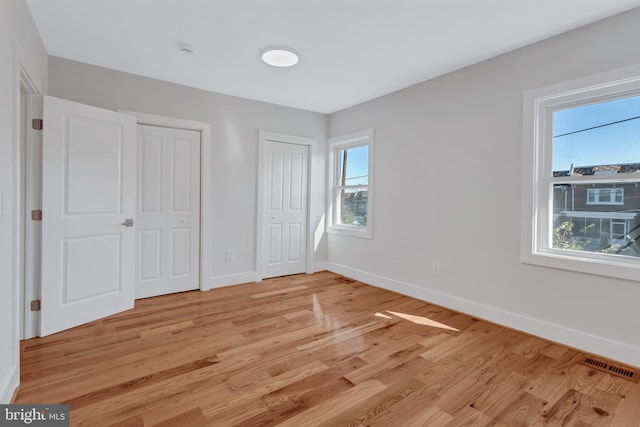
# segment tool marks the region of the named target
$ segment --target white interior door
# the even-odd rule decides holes
[[[131,308],[134,303],[135,237],[133,228],[123,225],[135,215],[136,120],[131,116],[51,97],[45,96],[44,101],[43,155],[42,280],[41,336],[47,335]]]
[[[200,203],[200,132],[196,131],[150,126],[138,125],[138,197],[137,218],[138,250],[136,276],[136,298],[141,298],[183,291],[199,289]]]
[[[308,146],[268,141],[265,147],[264,181],[263,256],[263,278],[302,273],[306,272],[307,229],[308,155]]]

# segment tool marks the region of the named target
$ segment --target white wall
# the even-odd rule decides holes
[[[640,367],[640,309],[640,283],[524,265],[519,262],[520,238],[520,201],[522,138],[522,98],[525,90],[639,63],[640,8],[629,12],[521,49],[331,115],[329,136],[333,137],[363,129],[374,128],[376,140],[373,240],[328,235],[329,268],[383,287],[392,289],[635,365]],[[441,277],[431,275],[433,262],[441,263]]]
[[[42,89],[46,83],[47,65],[47,56],[26,4],[23,0],[1,0],[0,5],[0,402],[5,403],[9,401],[19,381],[19,320],[17,256],[18,250],[17,234],[18,222],[17,213],[19,196],[16,190],[18,186],[17,150],[19,115],[18,111],[20,90],[19,68],[21,63],[31,77]]]
[[[327,122],[328,117],[324,115],[200,90],[54,57],[49,58],[49,91],[50,95],[112,110],[121,109],[212,123],[213,157],[205,160],[202,167],[211,169],[213,177],[212,192],[214,211],[211,218],[202,218],[202,222],[211,220],[211,235],[202,237],[211,241],[213,248],[213,259],[202,261],[212,263],[214,275],[209,282],[215,285],[235,284],[255,279],[255,264],[258,152],[258,130],[264,130],[316,138],[318,143],[312,148],[313,170],[311,195],[314,210],[311,214],[312,230],[316,230],[323,218],[326,181],[325,166]],[[324,268],[326,259],[326,243],[321,236],[314,255],[317,268]],[[225,262],[225,250],[233,250],[233,262]]]

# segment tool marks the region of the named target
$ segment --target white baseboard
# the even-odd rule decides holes
[[[612,359],[636,367],[640,367],[640,348],[599,336],[594,335],[512,312],[481,304],[467,299],[427,289],[421,287],[334,263],[329,262],[326,266],[328,270],[360,281],[376,287],[379,287],[451,309],[479,318],[556,342],[590,353]]]
[[[19,386],[19,371],[18,366],[12,366],[7,373],[6,377],[5,377],[0,384],[0,404],[9,404],[17,387]]]
[[[241,273],[223,276],[212,277],[208,279],[203,290],[207,290],[215,288],[228,286],[246,283],[251,282],[256,282],[257,278],[256,272],[248,272],[244,273]]]
[[[244,273],[239,273],[230,275],[210,277],[205,283],[205,285],[202,289],[204,291],[215,288],[235,285],[259,281],[258,276],[256,272],[246,272]],[[311,274],[315,272],[327,270],[327,263],[323,261],[321,262],[317,262],[313,264],[313,270],[308,274]]]

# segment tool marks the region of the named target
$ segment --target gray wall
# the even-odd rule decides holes
[[[219,284],[231,284],[254,279],[256,268],[255,262],[258,167],[258,130],[265,130],[315,138],[318,142],[312,149],[314,175],[312,179],[315,211],[311,213],[312,231],[320,224],[324,210],[326,178],[325,171],[326,136],[328,125],[326,115],[299,110],[200,90],[54,57],[49,58],[49,95],[113,110],[121,109],[212,123],[213,158],[203,160],[203,168],[211,168],[213,177],[212,190],[214,205],[213,218],[202,218],[202,222],[211,220],[212,234],[201,238],[211,240],[213,247],[213,259],[202,261],[213,264],[213,282]],[[318,243],[314,256],[317,264],[323,269],[326,258],[326,243],[324,239]],[[233,262],[225,262],[225,252],[229,249],[234,251]]]
[[[640,323],[640,283],[520,264],[521,206],[522,107],[524,91],[633,64],[640,64],[640,8],[564,34],[334,114],[330,116],[330,138],[366,128],[375,128],[376,142],[373,240],[328,235],[329,268],[392,289],[413,295],[575,346],[640,366],[640,335],[637,328]],[[441,263],[441,277],[432,276],[433,262]]]
[[[47,56],[24,0],[1,0],[0,5],[0,296],[0,402],[5,403],[11,398],[19,379],[19,332],[20,320],[18,257],[20,249],[18,239],[18,221],[19,175],[18,158],[20,81],[19,70],[21,66],[41,90],[46,90],[47,68]]]

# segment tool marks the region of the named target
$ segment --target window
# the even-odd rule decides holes
[[[522,223],[522,262],[635,280],[640,279],[640,67],[631,67],[626,69],[526,92],[524,99],[524,133]]]
[[[624,205],[624,188],[588,188],[587,191],[587,204],[604,205]]]
[[[328,232],[338,234],[370,238],[372,234],[372,196],[373,130],[368,130],[330,139],[329,144],[329,162],[330,190]]]

